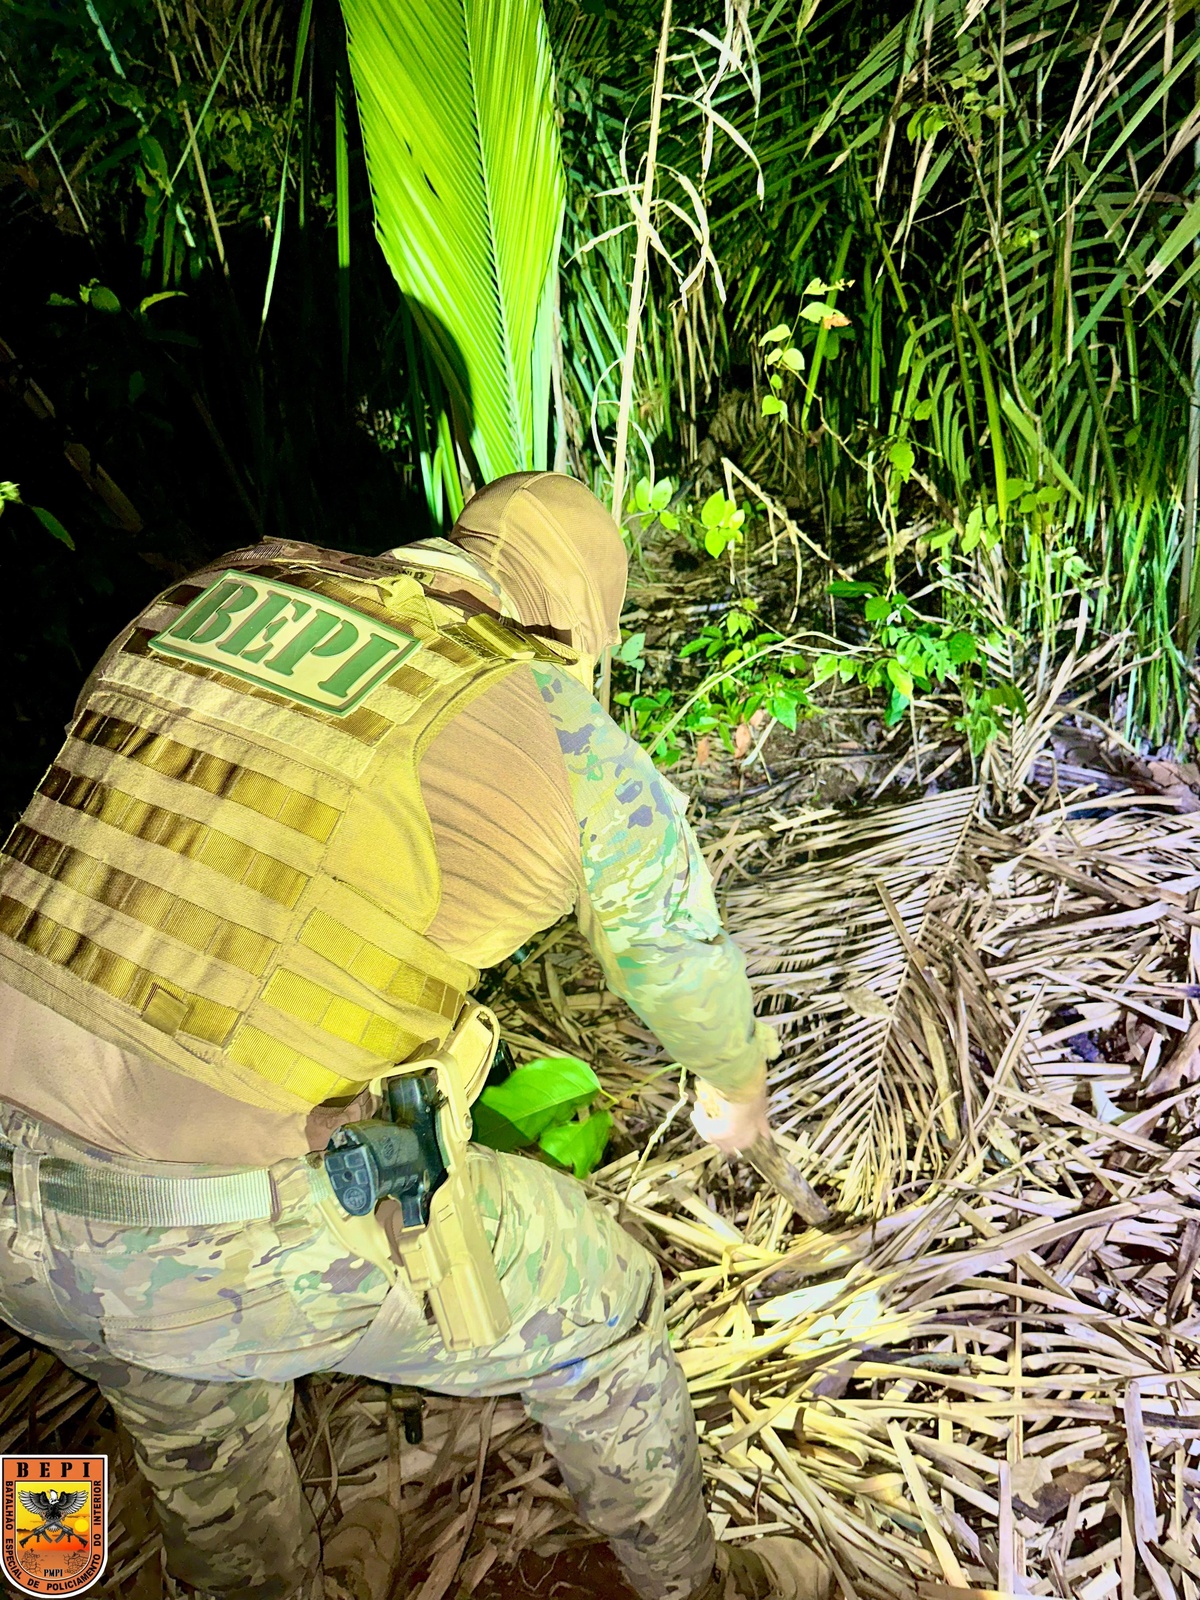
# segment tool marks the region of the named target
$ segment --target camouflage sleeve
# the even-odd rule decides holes
[[[578,684],[551,669],[535,669],[539,685],[555,725],[579,827],[583,887],[577,910],[580,926],[602,964],[609,987],[629,1004],[676,1060],[724,1094],[738,1099],[747,1096],[764,1061],[756,1041],[752,999],[742,956],[722,927],[708,870],[684,813],[684,801],[643,752]]]

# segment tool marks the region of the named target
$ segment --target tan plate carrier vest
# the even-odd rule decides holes
[[[469,616],[432,597],[395,561],[343,556],[304,545],[276,543],[237,553],[158,598],[110,648],[85,687],[69,737],[0,856],[0,978],[111,1042],[252,1105],[292,1112],[353,1095],[397,1064],[437,1049],[449,1035],[479,974],[424,938],[441,894],[434,841],[417,774],[424,748],[455,715],[523,660],[571,661],[570,654],[485,613]]]

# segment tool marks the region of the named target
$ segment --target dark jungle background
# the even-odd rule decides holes
[[[637,583],[706,582],[690,617],[663,629],[643,606],[614,670],[619,711],[669,765],[709,737],[730,749],[757,711],[791,728],[840,683],[866,688],[888,726],[937,715],[978,764],[1079,679],[1097,692],[1092,712],[1135,751],[1189,754],[1196,600],[1196,110],[1200,28],[1192,1],[860,1],[685,0],[672,12],[651,201],[645,302],[635,320],[623,503]],[[11,817],[53,752],[77,688],[100,647],[144,600],[203,556],[276,533],[369,551],[447,527],[472,474],[437,371],[378,246],[341,13],[331,0],[6,1],[0,19],[0,440],[3,677],[7,707],[2,809]],[[651,5],[552,0],[546,17],[567,191],[555,322],[549,458],[609,497],[647,140],[662,12]]]

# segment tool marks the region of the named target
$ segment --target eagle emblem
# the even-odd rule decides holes
[[[64,1519],[79,1511],[87,1503],[90,1493],[89,1489],[61,1492],[52,1489],[44,1491],[19,1490],[16,1494],[26,1510],[44,1520],[19,1538],[21,1546],[38,1537],[44,1537],[55,1543],[77,1539],[85,1548],[89,1541],[66,1525]]]
[[[0,1595],[16,1600],[26,1595],[59,1599],[82,1594],[101,1580],[107,1562],[108,1480],[106,1456],[68,1457],[46,1453],[42,1455],[0,1455]]]

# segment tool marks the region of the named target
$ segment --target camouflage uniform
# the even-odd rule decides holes
[[[319,1559],[316,1532],[285,1440],[294,1378],[330,1369],[465,1397],[518,1392],[539,1423],[586,1522],[609,1539],[632,1584],[648,1600],[685,1600],[712,1572],[715,1545],[705,1512],[697,1440],[683,1375],[666,1339],[661,1281],[651,1257],[574,1181],[530,1160],[475,1148],[472,1157],[479,1203],[513,1321],[511,1331],[493,1347],[450,1354],[403,1277],[348,1250],[319,1208],[332,1202],[319,1158],[285,1160],[270,1168],[277,1205],[272,1221],[200,1229],[115,1227],[41,1206],[36,1163],[47,1156],[162,1175],[169,1165],[113,1157],[63,1136],[17,1109],[0,1107],[0,1131],[16,1151],[13,1186],[0,1199],[0,1314],[98,1383],[136,1441],[140,1466],[156,1494],[173,1574],[230,1600],[278,1600],[301,1588]],[[718,1087],[736,1094],[759,1065],[750,999],[740,956],[721,928],[706,870],[674,790],[585,692],[561,674],[538,668],[536,678],[555,726],[577,815],[586,898],[578,917],[616,989],[676,1055]],[[221,1168],[188,1167],[198,1179]]]
[[[493,1348],[452,1355],[404,1280],[347,1253],[317,1208],[326,1194],[322,1170],[299,1160],[271,1168],[279,1215],[269,1222],[200,1230],[118,1228],[51,1211],[6,1193],[0,1206],[0,1234],[11,1239],[3,1282],[3,1317],[98,1383],[136,1440],[140,1467],[157,1496],[172,1572],[232,1600],[279,1600],[301,1586],[317,1559],[316,1533],[286,1441],[293,1378],[314,1370],[337,1370],[464,1397],[519,1392],[544,1434],[587,1523],[608,1537],[633,1584],[650,1600],[680,1600],[703,1582],[714,1561],[712,1537],[703,1508],[700,1466],[685,1382],[665,1334],[659,1273],[647,1253],[571,1180],[527,1159],[477,1149],[472,1156],[478,1199],[513,1320],[512,1330]],[[104,1165],[113,1159],[54,1134],[23,1114],[8,1111],[0,1127],[17,1150]],[[121,1168],[153,1173],[156,1165],[120,1160]]]

